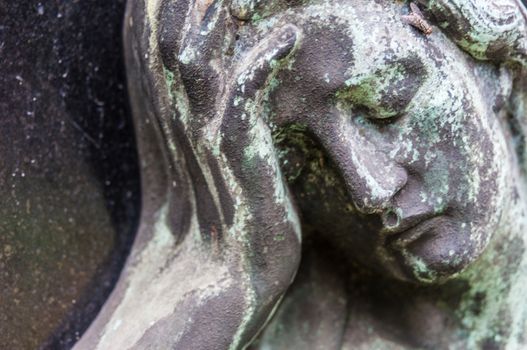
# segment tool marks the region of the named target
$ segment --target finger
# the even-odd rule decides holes
[[[224,68],[223,55],[218,55],[218,52],[222,52],[224,46],[233,38],[233,28],[228,11],[223,0],[216,0],[211,3],[203,0],[197,0],[193,12],[198,12],[197,19],[190,22],[192,27],[187,30],[187,35],[183,40],[178,56],[178,64],[182,82],[185,87],[191,110],[193,128],[200,129],[210,121],[214,115],[214,105],[219,95],[223,94]]]
[[[227,159],[227,164],[242,187],[244,192],[244,196],[249,200],[249,213],[252,217],[252,226],[259,226],[253,229],[264,232],[261,237],[252,237],[256,239],[276,235],[291,235],[297,242],[301,238],[295,217],[290,212],[292,208],[286,188],[282,180],[270,133],[268,128],[263,119],[263,110],[257,101],[258,97],[265,93],[269,79],[276,70],[279,61],[287,56],[294,48],[299,36],[298,28],[292,26],[285,26],[271,34],[245,56],[244,64],[237,69],[230,94],[227,100],[221,130],[221,148]]]
[[[290,284],[298,266],[300,255],[300,227],[297,215],[282,177],[269,130],[263,118],[262,97],[269,88],[269,81],[279,68],[282,60],[290,55],[299,39],[300,34],[295,26],[286,26],[272,33],[246,55],[243,64],[236,70],[228,96],[220,131],[221,137],[221,151],[225,158],[225,168],[230,170],[234,181],[241,190],[239,197],[243,198],[236,210],[237,219],[230,229],[231,236],[236,238],[245,265],[244,269],[249,273],[247,282],[252,286],[254,294],[254,303],[248,329],[262,324],[274,305]]]

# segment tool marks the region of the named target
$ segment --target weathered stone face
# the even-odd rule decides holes
[[[492,316],[511,305],[504,299],[524,293],[523,278],[510,283],[509,276],[527,265],[523,252],[525,213],[523,175],[517,158],[523,159],[525,89],[521,67],[526,56],[523,45],[527,26],[520,16],[488,23],[474,1],[444,0],[420,2],[430,23],[421,31],[404,22],[409,4],[391,1],[216,0],[147,0],[128,2],[125,41],[129,86],[139,143],[144,197],[142,223],[134,249],[116,291],[78,345],[78,349],[145,348],[246,348],[266,325],[278,306],[280,311],[262,336],[260,344],[279,344],[274,348],[348,348],[357,349],[418,347],[423,348],[475,348],[499,335],[496,344],[512,344],[523,329],[523,309],[503,317],[513,329],[508,333],[492,331]],[[511,260],[499,253],[513,244],[519,247]],[[502,0],[496,13],[515,6],[516,0]],[[450,12],[458,22],[431,22]],[[454,283],[440,283],[455,276]]]
[[[509,132],[507,124],[499,121],[502,110],[498,100],[510,93],[511,82],[508,72],[474,61],[442,34],[428,37],[400,21],[401,6],[395,3],[390,5],[359,1],[353,4],[342,2],[309,6],[300,10],[256,22],[256,31],[292,21],[302,32],[302,39],[290,63],[275,78],[268,102],[269,119],[281,154],[282,166],[287,169],[292,163],[306,163],[315,144],[329,163],[323,166],[312,165],[296,169],[291,182],[297,202],[311,226],[347,252],[351,258],[375,265],[397,277],[425,282],[433,282],[452,276],[478,257],[499,225],[500,217],[510,190],[506,183],[515,159],[505,139]],[[306,143],[305,136],[317,142]],[[336,177],[328,182],[328,175]]]

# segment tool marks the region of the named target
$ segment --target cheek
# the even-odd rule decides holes
[[[485,150],[481,155],[482,161],[478,162],[475,172],[478,176],[478,190],[472,201],[472,204],[478,214],[475,221],[481,228],[479,234],[477,228],[473,234],[479,239],[478,246],[481,250],[487,244],[493,232],[498,229],[502,212],[506,201],[511,179],[510,154],[507,150],[504,138],[498,127],[493,136],[487,138],[487,142],[483,145]]]
[[[500,207],[503,194],[505,190],[507,181],[507,175],[510,174],[510,157],[504,135],[500,126],[496,121],[490,119],[489,128],[480,127],[478,128],[474,127],[471,132],[467,132],[463,140],[463,154],[466,158],[467,167],[467,171],[464,175],[464,181],[473,189],[468,194],[467,200],[478,207],[485,208]]]
[[[510,156],[504,134],[496,119],[490,118],[486,120],[473,118],[473,123],[467,125],[467,130],[456,140],[460,146],[457,152],[460,158],[459,169],[449,182],[457,189],[450,194],[456,204],[456,214],[459,218],[469,229],[464,234],[471,251],[472,259],[478,256],[488,244],[492,236],[500,227],[500,222],[508,191],[511,172],[510,164]]]

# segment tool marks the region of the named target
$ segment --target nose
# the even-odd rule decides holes
[[[408,177],[405,169],[378,152],[368,152],[368,150],[353,150],[349,149],[349,157],[344,158],[342,164],[344,170],[343,175],[345,181],[357,209],[362,213],[369,214],[384,212],[389,225],[395,225],[397,220],[395,212],[385,211],[385,209],[390,207],[394,196],[406,185]]]
[[[404,231],[424,221],[433,217],[444,213],[446,209],[438,209],[427,202],[423,202],[419,197],[423,189],[421,181],[418,176],[411,176],[408,180],[403,191],[400,191],[391,202],[390,204],[381,215],[383,226],[386,233],[396,233]]]
[[[386,136],[377,132],[364,132],[359,126],[344,121],[334,126],[321,137],[325,147],[338,168],[355,205],[359,211],[366,214],[381,213],[388,212],[384,209],[390,208],[393,198],[406,184],[408,180],[407,170],[390,156],[390,151],[393,149]],[[387,221],[391,221],[397,221],[396,215],[387,215]],[[396,222],[390,223],[395,226]]]

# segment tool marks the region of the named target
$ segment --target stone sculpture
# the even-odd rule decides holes
[[[143,212],[137,240],[116,289],[76,349],[401,349],[413,348],[449,349],[519,349],[526,346],[527,292],[525,163],[527,30],[527,10],[518,0],[481,1],[441,0],[420,1],[421,20],[433,30],[420,30],[408,24],[409,3],[389,0],[215,0],[144,0],[128,2],[125,30],[129,90],[134,113],[142,170]]]

